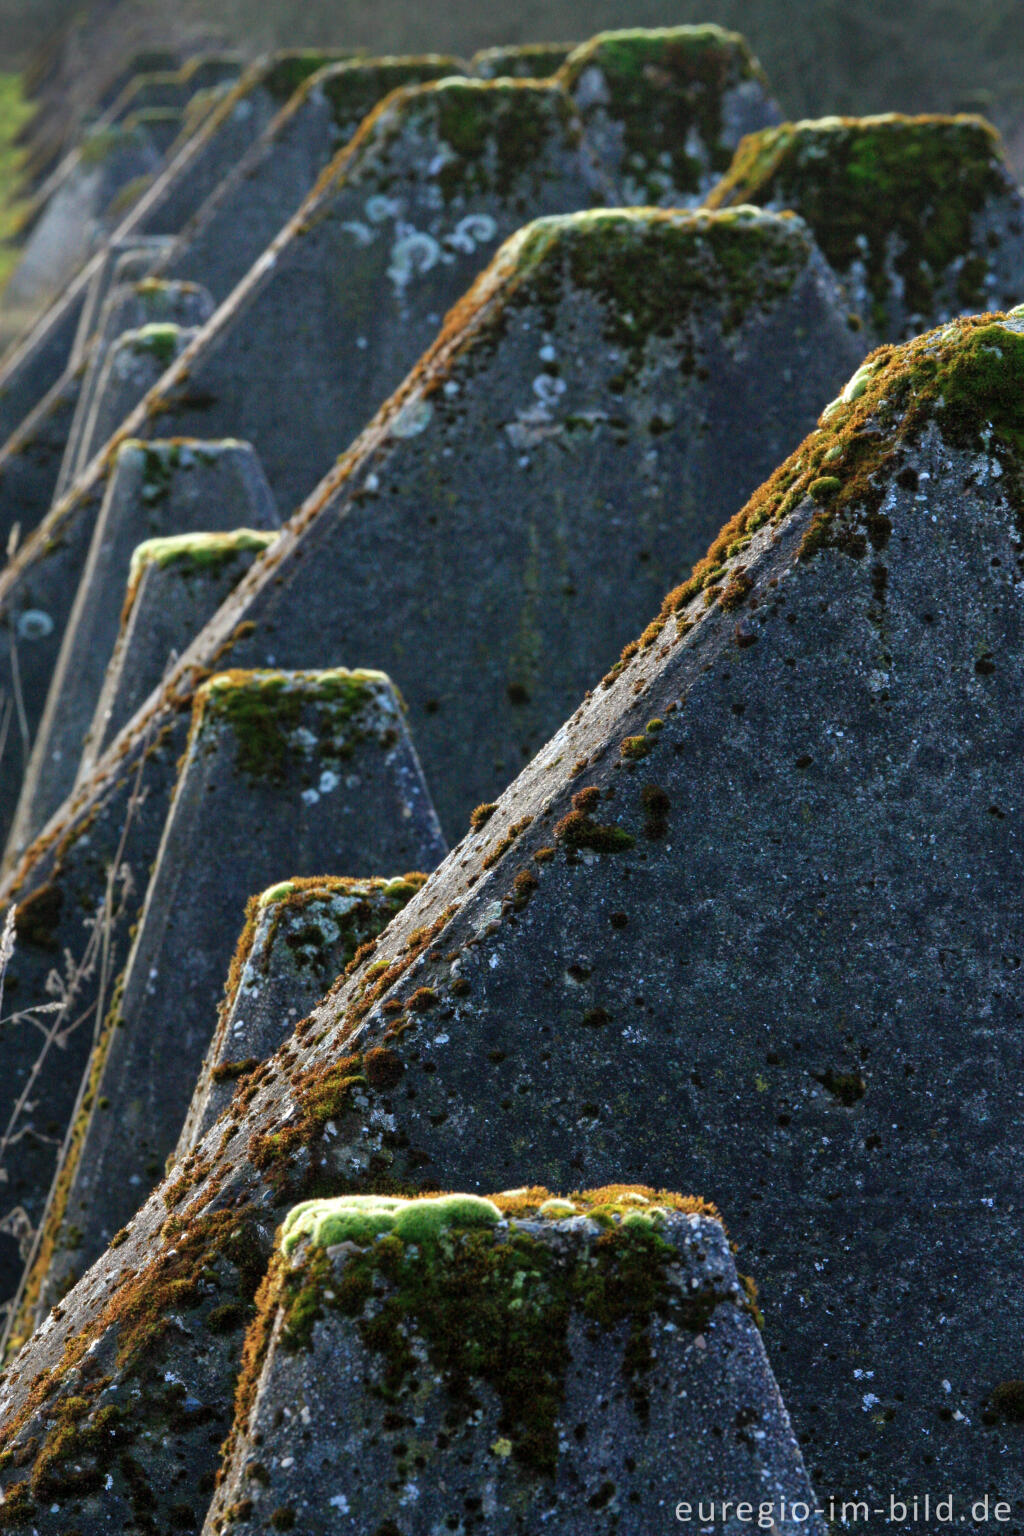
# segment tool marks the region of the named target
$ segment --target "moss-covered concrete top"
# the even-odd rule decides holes
[[[718,212],[656,209],[597,210],[536,220],[508,240],[491,265],[490,289],[509,283],[533,294],[552,285],[551,300],[565,283],[592,293],[610,312],[618,341],[630,344],[670,332],[695,313],[714,303],[724,306],[726,331],[785,295],[815,254],[814,243],[800,218],[747,206]]]
[[[429,175],[438,182],[446,203],[470,189],[504,195],[553,149],[564,150],[568,141],[580,142],[579,120],[568,95],[557,83],[508,79],[478,80],[453,76],[392,92],[367,116],[346,153],[335,163],[329,174],[357,178],[365,165],[376,167],[403,142],[414,146],[419,159],[425,144],[437,143],[437,152],[431,156]]]
[[[466,1194],[447,1194],[407,1198],[381,1195],[354,1195],[303,1202],[289,1213],[280,1230],[280,1246],[287,1256],[306,1238],[312,1246],[325,1248],[345,1242],[366,1245],[385,1235],[416,1244],[436,1242],[448,1228],[492,1228],[507,1220],[556,1221],[585,1217],[602,1226],[660,1226],[671,1212],[721,1220],[713,1206],[701,1199],[637,1186],[615,1185],[562,1197],[536,1186],[506,1191],[487,1198]]]
[[[211,717],[219,715],[231,718],[251,702],[269,712],[290,709],[290,701],[305,699],[320,705],[353,711],[384,690],[391,691],[390,680],[381,672],[338,668],[321,671],[231,670],[218,673],[206,680],[196,691],[194,712]]]
[[[974,218],[991,202],[1015,193],[996,130],[979,117],[889,114],[864,118],[832,117],[788,123],[745,137],[727,174],[710,193],[706,203],[713,209],[751,201],[764,206],[793,208],[806,219],[827,259],[841,275],[862,266],[871,306],[871,319],[880,335],[891,336],[892,273],[903,283],[903,306],[911,316],[932,317],[937,290],[951,274],[962,308],[980,307],[984,298],[988,254],[975,237]]]
[[[300,671],[236,670],[215,674],[198,688],[193,700],[191,740],[198,743],[210,732],[229,726],[235,734],[238,768],[252,779],[284,782],[290,765],[307,760],[349,756],[355,742],[373,733],[383,745],[393,745],[398,704],[392,684],[382,672],[335,669],[316,672]],[[336,786],[338,775],[332,775],[332,788]]]
[[[711,23],[673,27],[621,29],[604,31],[583,42],[570,52],[562,72],[564,81],[572,88],[587,67],[595,65],[610,77],[628,78],[640,75],[652,64],[700,80],[704,80],[704,62],[710,54],[727,58],[742,77],[766,79],[742,34]]]
[[[124,149],[134,150],[146,145],[148,141],[144,129],[136,123],[131,125],[118,125],[96,130],[83,140],[79,153],[80,162],[84,168],[100,167]]]
[[[592,133],[600,122],[615,124],[621,161],[619,175],[636,200],[657,202],[668,192],[696,195],[704,187],[708,173],[720,173],[728,167],[738,136],[730,133],[725,99],[739,90],[766,98],[767,83],[757,62],[741,35],[710,25],[600,33],[573,51],[556,77],[573,97]]]
[[[135,330],[124,333],[115,344],[114,350],[154,356],[159,361],[169,364],[195,332],[172,323],[154,322]]]
[[[306,907],[313,900],[336,901],[338,897],[358,899],[367,894],[381,894],[388,899],[403,903],[419,890],[428,878],[424,873],[411,872],[392,879],[373,878],[361,879],[346,877],[299,877],[278,883],[262,892],[255,898],[256,910],[261,913],[271,907]]]
[[[136,583],[148,566],[155,566],[162,569],[174,565],[189,569],[209,568],[234,558],[239,552],[264,550],[276,540],[278,534],[242,528],[222,533],[190,533],[147,540],[136,547],[131,558],[129,584]]]
[[[294,50],[277,53],[265,66],[258,78],[259,85],[280,102],[286,102],[314,75],[329,65],[359,58],[359,53],[353,50]]]
[[[578,45],[569,43],[535,43],[516,46],[501,46],[480,50],[469,61],[469,71],[483,79],[508,78],[546,78],[558,71]]]
[[[336,124],[341,130],[354,133],[362,119],[382,100],[394,91],[403,87],[463,75],[467,66],[454,55],[424,54],[404,56],[386,56],[339,63],[320,71],[307,82],[298,95],[297,104],[306,99],[315,90],[321,91],[331,104]]]

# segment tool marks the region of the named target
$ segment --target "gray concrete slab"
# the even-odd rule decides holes
[[[120,613],[133,550],[143,539],[184,532],[217,531],[224,521],[261,530],[276,529],[281,519],[252,446],[229,439],[218,443],[176,439],[168,442],[128,443],[119,448],[103,502],[86,506],[76,525],[75,543],[62,543],[38,568],[36,580],[26,590],[56,628],[63,615],[64,638],[54,669],[55,701],[82,691],[90,693],[90,724],[118,635]],[[72,757],[68,767],[73,782],[84,751],[92,755],[86,732],[76,742],[66,736],[59,715],[41,721],[34,762],[39,763],[41,741]],[[14,842],[27,842],[34,817],[35,771],[28,773],[15,821]],[[89,523],[89,548],[83,563],[77,540],[86,532]],[[53,638],[51,630],[36,643],[36,652]]]
[[[149,326],[177,325],[187,329],[200,327],[212,315],[214,307],[210,293],[199,285],[188,283],[173,283],[149,278],[136,283],[116,285],[111,291],[95,326],[87,370],[54,494],[61,497],[90,458],[97,434],[119,406],[116,400],[105,401],[101,408],[99,401],[103,388],[110,388],[110,376],[105,372],[111,351],[126,333],[139,331]],[[149,262],[150,255],[148,251],[139,256],[130,256],[127,260]],[[138,403],[137,399],[121,395],[132,407]]]

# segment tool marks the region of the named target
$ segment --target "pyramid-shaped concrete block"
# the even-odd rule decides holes
[[[198,334],[200,328],[167,323],[153,323],[123,334],[113,342],[97,378],[90,413],[82,431],[78,452],[87,464],[96,450],[106,444],[139,403],[145,397],[175,359],[181,356]]]
[[[161,363],[178,348],[155,345],[160,332],[148,331],[142,365],[139,361],[140,345],[125,343],[119,371],[124,377],[112,378],[106,367],[111,349],[123,333],[174,322],[188,328],[202,324],[213,312],[209,293],[194,284],[148,281],[113,288],[99,316],[83,311],[78,332],[89,326],[87,338],[75,344],[67,369],[0,451],[0,537],[7,537],[16,524],[23,538],[39,525],[55,499],[63,495],[80,467],[87,461],[97,432],[110,436],[109,423],[137,404],[139,396],[132,393],[132,380],[142,394],[162,373]],[[145,263],[153,259],[149,248],[136,256],[120,258],[119,269],[137,259]]]
[[[99,441],[105,442],[110,433],[106,425],[119,408],[126,415],[139,401],[130,394],[121,397],[119,390],[105,399],[105,391],[111,390],[112,376],[106,372],[111,351],[127,333],[145,331],[151,340],[160,334],[149,327],[181,326],[186,332],[202,326],[215,309],[209,291],[194,283],[174,283],[148,278],[137,283],[114,286],[95,327],[82,394],[68,440],[55,494],[61,496],[86,465]],[[149,378],[152,368],[144,373],[143,384]],[[157,365],[162,359],[159,347],[156,354]],[[141,260],[151,259],[147,251]]]
[[[175,108],[182,110],[198,92],[212,89],[238,79],[244,67],[240,56],[201,56],[189,61],[178,70],[137,73],[101,118],[101,122],[119,122],[143,110],[158,108]]]
[[[109,241],[30,330],[24,339],[5,353],[0,370],[0,435],[5,441],[35,409],[41,399],[60,381],[69,368],[74,369],[87,360],[89,346],[111,288],[119,282],[139,280],[147,275],[148,267],[130,273],[119,264],[130,251],[140,255],[148,246],[156,256],[162,244],[162,237],[141,237]]]
[[[534,43],[517,46],[499,46],[481,50],[473,55],[469,63],[469,72],[483,79],[512,78],[546,79],[556,74],[577,45],[552,43]]]
[[[333,654],[378,663],[393,675],[412,711],[414,734],[449,837],[457,837],[475,805],[490,800],[548,736],[704,549],[723,522],[813,424],[821,407],[862,359],[836,285],[800,221],[751,210],[732,216],[653,211],[588,213],[534,223],[511,241],[452,318],[443,337],[349,456],[340,462],[266,570],[218,621],[220,640],[244,622],[233,656],[239,665],[260,665],[269,652],[288,665],[310,665],[329,634]],[[389,571],[388,600],[381,605],[374,572]],[[73,731],[68,705],[58,717]]]
[[[119,634],[107,669],[88,740],[91,757],[99,757],[160,684],[165,674],[277,535],[248,528],[224,533],[190,533],[145,541],[133,551]]]
[[[469,1511],[494,1535],[540,1529],[571,1536],[598,1531],[653,1531],[673,1518],[725,1531],[759,1519],[780,1533],[822,1533],[825,1529],[723,1228],[702,1202],[622,1186],[562,1199],[534,1189],[493,1196],[449,1195],[407,1200],[384,1197],[311,1201],[288,1216],[247,1344],[247,1361],[224,1472],[203,1531],[208,1534],[292,1528],[317,1536],[344,1530],[444,1530]]]
[[[178,1162],[192,1152],[232,1099],[240,1077],[250,1072],[281,1047],[297,1024],[343,972],[362,945],[371,943],[424,883],[425,875],[413,873],[389,880],[318,877],[281,882],[249,900],[246,922],[233,958],[217,1024],[175,1153]]]
[[[104,498],[80,504],[74,539],[60,540],[22,579],[23,602],[33,602],[32,612],[45,613],[52,627],[38,637],[31,655],[43,664],[58,627],[64,632],[54,671],[54,710],[40,722],[32,764],[23,790],[21,826],[38,825],[36,806],[49,796],[50,774],[73,781],[83,750],[92,751],[87,735],[115,645],[132,552],[144,539],[186,532],[219,531],[225,521],[261,531],[277,529],[281,519],[257,457],[249,445],[235,441],[211,442],[178,439],[167,442],[127,442],[118,450]],[[70,735],[57,700],[77,698],[76,719],[81,725],[80,735]],[[90,540],[84,561],[79,541],[85,536]]]
[[[1015,1199],[1020,1131],[1020,915],[1006,896],[1022,883],[1015,819],[1024,803],[1016,703],[1024,683],[1017,567],[1023,466],[1017,405],[1024,355],[1024,313],[957,322],[904,346],[883,348],[851,380],[804,443],[724,530],[702,564],[496,805],[480,807],[471,832],[346,978],[201,1143],[184,1173],[150,1204],[0,1385],[0,1411],[27,1448],[88,1348],[130,1356],[141,1306],[183,1262],[173,1240],[188,1225],[198,1238],[189,1266],[213,1244],[227,1213],[280,1211],[330,1187],[367,1195],[384,1188],[494,1190],[529,1175],[556,1189],[621,1177],[698,1190],[729,1210],[730,1234],[759,1276],[773,1364],[814,1479],[831,1493],[884,1505],[908,1465],[926,1467],[964,1510],[982,1485],[1024,1498],[1014,1439],[1014,1355],[1024,1323]],[[197,1347],[164,1331],[155,1358],[197,1394],[217,1370],[219,1404],[239,1347]],[[204,1465],[198,1433],[182,1427],[162,1450],[144,1439],[148,1474],[157,1481],[180,1454],[194,1470]],[[240,1250],[196,1308],[233,1303],[246,1284]],[[116,1370],[118,1388],[148,1393],[139,1356]],[[369,1083],[376,1050],[388,1051],[386,1082]],[[31,1381],[59,1360],[63,1370],[28,1397]],[[114,1472],[107,1515],[129,1496]],[[170,1199],[178,1217],[159,1239]]]
[[[159,74],[177,74],[187,62],[179,48],[149,48],[138,52],[105,83],[97,98],[95,110],[101,114],[107,114],[139,78]]]
[[[194,706],[192,731],[115,1015],[101,1046],[103,1064],[96,1072],[98,1097],[73,1172],[67,1172],[64,1226],[52,1267],[80,1270],[94,1260],[154,1186],[177,1142],[216,1021],[216,1011],[247,898],[287,867],[307,876],[322,868],[434,868],[446,849],[391,682],[380,673],[337,671],[315,673],[220,673],[201,687]],[[157,985],[160,978],[176,978],[170,992]]]
[[[762,70],[741,35],[712,25],[601,33],[571,52],[558,76],[579,107],[587,135],[617,189],[617,200],[629,205],[687,206],[699,204],[729,164],[742,136],[781,121]]]
[[[375,112],[208,328],[202,349],[179,370],[170,370],[150,408],[172,432],[188,434],[197,422],[223,421],[256,445],[282,509],[298,505],[433,340],[447,310],[459,299],[501,242],[530,216],[589,207],[601,194],[570,103],[558,87],[530,82],[485,82],[449,79],[393,93]],[[290,335],[299,372],[282,384],[279,337]],[[329,275],[344,267],[347,282],[339,288]]]
[[[176,234],[236,165],[305,78],[339,55],[287,53],[253,65],[233,89],[204,113],[200,125],[140,199],[110,233],[114,243]],[[88,252],[76,247],[74,269],[81,269],[6,360],[0,374],[0,435],[7,437],[61,375],[68,362],[67,351],[94,278],[107,256],[102,250],[87,262]]]
[[[6,287],[5,303],[32,309],[61,290],[110,229],[108,218],[111,205],[122,188],[141,177],[154,174],[160,168],[161,156],[150,137],[137,125],[111,128],[88,137],[35,217],[21,257]]]
[[[111,295],[119,288],[132,287],[147,280],[158,257],[169,248],[170,236],[130,236],[125,239],[112,239],[88,266],[78,322],[69,358],[70,363],[77,363],[86,358],[97,333],[103,324]],[[145,313],[136,320],[136,326],[156,317]],[[81,279],[73,287],[82,289]],[[121,329],[132,328],[130,322]]]
[[[897,341],[961,314],[1009,308],[1024,297],[1024,198],[1005,160],[997,132],[981,118],[889,115],[861,118],[829,118],[785,124],[748,137],[740,147],[728,173],[707,198],[710,207],[749,202],[797,211],[809,224],[823,252],[848,289],[853,307],[860,311],[879,340]]]
[[[462,73],[464,68],[457,59],[436,54],[404,58],[386,58],[334,63],[312,75],[298,90],[231,175],[219,186],[182,232],[160,269],[173,276],[197,276],[221,300],[228,296],[296,211],[334,156],[348,143],[371,110],[394,89]]]

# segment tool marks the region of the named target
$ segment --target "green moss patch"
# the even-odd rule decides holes
[[[706,200],[711,208],[750,203],[796,210],[807,221],[827,260],[843,276],[861,263],[871,301],[870,318],[880,336],[891,333],[892,272],[902,283],[907,314],[928,317],[933,313],[936,293],[957,261],[956,296],[963,309],[982,307],[987,262],[973,235],[973,219],[992,198],[1005,198],[1012,186],[995,129],[977,117],[905,116],[893,114],[864,118],[833,118],[785,124],[744,138],[729,171]]]
[[[438,181],[447,202],[461,195],[491,192],[503,198],[529,173],[529,168],[544,158],[552,146],[565,142],[573,120],[571,103],[554,85],[547,91],[534,82],[509,80],[483,81],[447,78],[417,94],[417,113],[427,107],[435,114],[432,127],[451,156],[438,172]]]
[[[263,72],[259,85],[279,102],[286,102],[314,75],[327,66],[344,59],[344,54],[302,50],[278,54]]]
[[[23,153],[17,142],[19,134],[32,113],[32,106],[24,97],[20,76],[0,73],[0,290],[2,290],[18,258],[18,251],[9,243],[17,232],[24,209],[22,194]]]
[[[431,54],[417,56],[371,59],[343,63],[325,72],[317,84],[331,105],[336,124],[343,131],[353,131],[380,101],[397,89],[460,74],[460,62],[453,57]]]
[[[296,1207],[284,1222],[281,1233],[282,1251],[289,1255],[304,1237],[316,1246],[324,1248],[344,1242],[366,1244],[379,1236],[390,1234],[406,1243],[436,1243],[442,1234],[452,1228],[491,1227],[501,1220],[501,1212],[492,1202],[472,1195],[452,1195],[414,1200],[379,1195],[361,1196],[352,1195],[330,1200],[310,1201]]]
[[[137,582],[146,567],[152,565],[162,569],[176,565],[185,570],[209,569],[228,562],[241,552],[266,550],[275,540],[278,534],[247,529],[238,529],[223,533],[191,533],[147,540],[134,549],[131,560],[129,582]]]

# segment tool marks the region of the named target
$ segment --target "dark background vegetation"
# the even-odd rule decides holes
[[[68,23],[74,24],[60,74],[88,80],[106,72],[119,52],[175,34],[219,33],[233,45],[254,53],[269,45],[331,43],[394,51],[430,48],[468,52],[485,45],[534,39],[579,39],[603,28],[713,20],[744,32],[762,61],[788,115],[906,111],[981,110],[1001,127],[1019,164],[1024,151],[1024,7],[1019,0],[93,0],[0,0],[0,68],[18,67]]]

